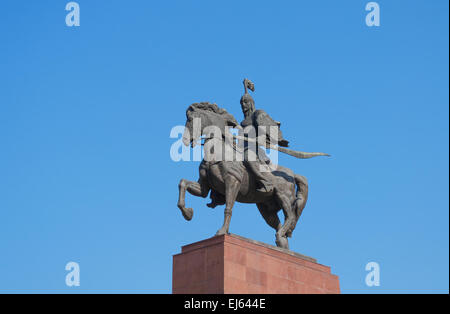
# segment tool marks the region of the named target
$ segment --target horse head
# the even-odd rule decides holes
[[[184,145],[194,147],[197,143],[201,136],[206,135],[206,131],[211,129],[213,127],[221,131],[223,135],[227,131],[226,127],[230,126],[235,127],[239,125],[235,118],[224,109],[221,108],[216,105],[206,102],[201,103],[195,103],[189,106],[186,112],[186,120],[185,129],[182,140]]]

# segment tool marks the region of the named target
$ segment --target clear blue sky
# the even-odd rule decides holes
[[[293,148],[308,151],[326,151],[334,156],[329,159],[300,160],[280,155],[280,163],[309,178],[311,196],[291,243],[291,249],[316,258],[340,277],[343,293],[416,292],[447,292],[449,288],[449,64],[448,1],[381,1],[381,28],[370,28],[365,25],[365,1],[195,1],[81,0],[81,27],[68,28],[65,24],[65,0],[18,1],[2,1],[0,19],[0,292],[130,292],[171,293],[172,254],[180,252],[180,246],[212,236],[222,224],[223,208],[207,209],[205,200],[188,196],[187,203],[195,209],[194,221],[187,223],[176,208],[178,180],[182,178],[197,180],[198,162],[174,163],[168,152],[174,140],[169,138],[171,128],[185,123],[185,107],[196,101],[214,101],[242,120],[239,101],[243,91],[242,80],[246,76],[256,84],[255,103],[282,123],[282,129]],[[274,232],[264,223],[255,206],[236,204],[230,232],[274,244]],[[65,264],[71,260],[81,264],[81,287],[71,289],[65,285]],[[375,261],[381,266],[381,287],[370,288],[365,285],[365,264]]]

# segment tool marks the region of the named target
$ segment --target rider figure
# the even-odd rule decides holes
[[[244,162],[247,167],[253,174],[257,183],[257,191],[262,192],[271,192],[273,189],[273,185],[263,174],[260,169],[261,164],[270,162],[263,150],[259,149],[258,144],[250,145],[246,140],[244,144],[245,150],[245,155]],[[244,84],[245,94],[241,98],[240,103],[244,115],[244,119],[241,123],[241,125],[244,129],[249,126],[253,126],[255,130],[253,134],[255,136],[254,140],[256,140],[258,136],[258,125],[255,125],[254,121],[255,109],[255,103],[252,97],[248,92],[249,89],[254,92],[254,85],[249,79],[244,79]],[[248,149],[254,149],[253,154],[253,161],[248,158]]]

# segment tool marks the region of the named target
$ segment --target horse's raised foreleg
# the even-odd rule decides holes
[[[181,211],[184,218],[189,221],[193,218],[193,208],[185,208],[185,195],[186,191],[195,196],[206,198],[207,197],[210,189],[208,185],[203,183],[200,179],[200,183],[183,179],[181,179],[179,185],[179,197],[177,206]]]
[[[241,183],[237,179],[232,176],[228,176],[225,180],[225,195],[226,205],[224,213],[224,222],[222,228],[217,231],[216,235],[221,235],[228,234],[232,214],[232,210],[238,194],[239,192]]]

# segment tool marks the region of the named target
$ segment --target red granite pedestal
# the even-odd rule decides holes
[[[339,278],[331,273],[330,267],[319,264],[315,259],[290,251],[235,235],[224,235],[215,237],[182,247],[182,252],[173,256],[173,267],[172,290],[173,294],[340,294]]]

